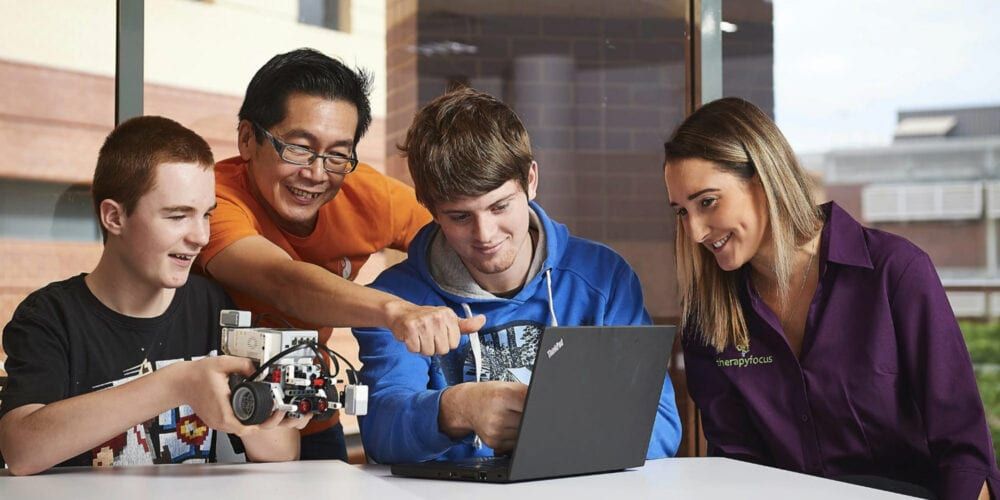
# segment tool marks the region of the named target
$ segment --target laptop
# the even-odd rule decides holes
[[[545,329],[540,340],[515,446],[510,456],[478,457],[457,461],[435,461],[392,465],[391,474],[410,477],[503,483],[622,470],[644,465],[675,333],[674,326],[617,326],[613,327],[553,327]]]

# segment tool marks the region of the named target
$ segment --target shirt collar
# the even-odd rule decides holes
[[[822,231],[821,246],[821,256],[826,255],[826,260],[840,264],[873,269],[867,240],[864,235],[864,227],[833,201],[820,206],[826,217],[826,223]]]

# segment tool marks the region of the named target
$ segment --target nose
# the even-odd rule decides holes
[[[327,173],[323,168],[324,162],[324,158],[317,157],[313,162],[307,165],[302,165],[298,172],[298,174],[311,182],[316,183],[324,182],[327,177]]]
[[[197,221],[189,232],[187,240],[193,246],[200,250],[202,248],[208,244],[210,235],[210,223],[208,219],[202,218]]]
[[[700,217],[689,213],[687,220],[690,237],[696,242],[700,244],[705,242],[711,233],[711,230],[707,223]]]
[[[492,235],[495,233],[496,225],[490,216],[483,216],[476,219],[474,227],[474,236],[478,242],[487,243],[492,243]]]

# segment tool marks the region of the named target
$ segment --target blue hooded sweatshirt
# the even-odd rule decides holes
[[[540,206],[532,202],[531,227],[537,231],[536,248],[526,284],[511,298],[500,298],[481,289],[445,241],[438,225],[432,222],[423,228],[411,243],[407,260],[383,272],[371,286],[419,305],[448,306],[460,316],[483,313],[488,320],[479,333],[482,355],[480,380],[523,381],[532,368],[540,334],[546,325],[645,325],[651,322],[645,307],[639,280],[627,262],[611,249],[598,243],[570,236],[566,227],[548,218]],[[468,336],[462,337],[459,347],[443,356],[426,356],[409,352],[387,329],[366,328],[353,330],[360,346],[361,381],[369,387],[368,414],[360,419],[363,442],[368,456],[379,463],[396,463],[493,455],[491,448],[475,445],[473,434],[456,440],[441,432],[438,422],[441,395],[447,387],[477,379]],[[663,386],[647,455],[648,460],[675,455],[679,443],[681,430],[671,382],[668,375]]]

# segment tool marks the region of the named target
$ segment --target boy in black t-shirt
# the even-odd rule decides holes
[[[210,214],[215,205],[213,158],[206,141],[177,123],[161,117],[138,117],[119,126],[108,137],[100,151],[93,183],[94,204],[105,240],[104,253],[93,272],[51,284],[35,292],[20,304],[2,335],[9,381],[0,396],[0,450],[14,475],[34,474],[56,465],[124,465],[214,460],[214,429],[241,436],[250,460],[264,461],[294,460],[299,454],[298,430],[310,419],[286,419],[281,411],[259,426],[241,426],[230,408],[227,377],[231,373],[251,374],[255,368],[248,359],[219,355],[219,311],[231,303],[219,286],[201,277],[189,276],[190,267],[201,248],[208,242]]]

